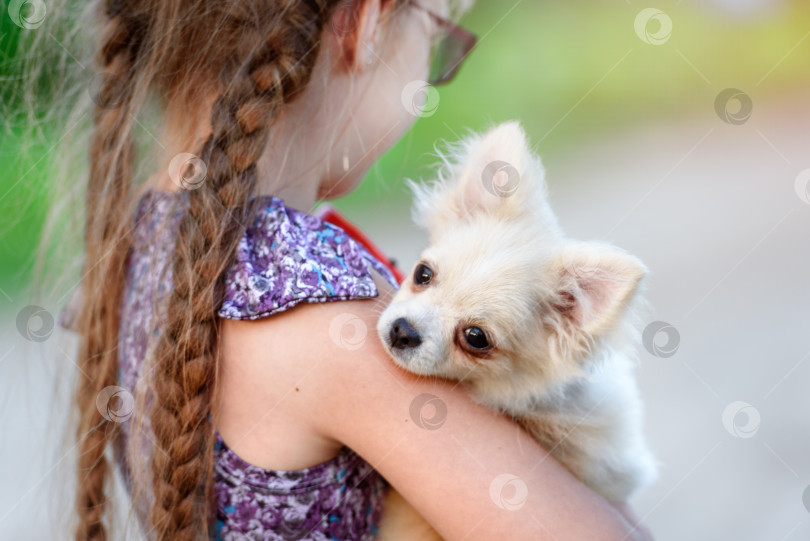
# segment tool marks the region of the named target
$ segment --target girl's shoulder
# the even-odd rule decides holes
[[[236,320],[255,320],[286,310],[300,303],[375,298],[380,293],[369,270],[375,271],[396,290],[402,275],[375,245],[355,226],[331,207],[323,205],[320,212],[310,214],[287,206],[283,199],[270,195],[259,195],[254,198],[259,204],[254,221],[244,232],[233,260],[225,272],[225,296],[217,314],[222,318]],[[137,203],[133,221],[133,249],[129,264],[130,283],[135,276],[151,275],[152,285],[160,292],[167,290],[170,274],[171,258],[177,226],[185,208],[186,192],[170,192],[150,189],[144,192]],[[64,328],[72,329],[81,294],[80,287],[59,316],[59,322]]]
[[[394,288],[398,288],[398,279],[389,263],[371,253],[383,254],[360,231],[332,209],[329,216],[338,216],[347,227],[342,227],[324,218],[288,207],[283,200],[273,196],[260,196],[261,207],[252,226],[247,230],[240,243],[233,263],[226,273],[226,297],[218,313],[222,318],[242,320],[258,319],[287,309],[301,302],[320,302],[336,300],[363,299],[378,297],[379,291],[369,270],[374,269]]]

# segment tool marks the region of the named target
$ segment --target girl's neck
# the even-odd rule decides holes
[[[257,162],[257,170],[259,181],[256,191],[256,195],[272,195],[283,200],[285,206],[305,212],[310,212],[313,208],[318,196],[321,174],[321,165],[303,162],[308,157],[290,148],[277,147],[268,148]],[[181,151],[173,152],[169,148],[200,148],[207,135],[203,134],[196,139],[195,144],[167,146],[160,161],[161,167],[146,180],[147,187],[157,191],[178,192],[180,187],[171,177],[168,172],[171,159]]]

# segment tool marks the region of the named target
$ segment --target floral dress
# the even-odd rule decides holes
[[[374,540],[381,513],[381,504],[389,485],[361,456],[345,445],[334,458],[305,469],[288,471],[269,470],[247,463],[225,444],[219,433],[215,432],[214,466],[217,519],[215,539],[287,540],[300,539],[325,540]],[[374,298],[379,294],[367,265],[377,270],[393,287],[399,288],[395,275],[361,244],[338,226],[301,211],[286,207],[282,198],[260,194],[260,211],[241,239],[235,259],[226,272],[226,294],[217,315],[232,320],[253,320],[281,312],[303,302]],[[147,347],[148,332],[159,333],[151,310],[172,287],[171,264],[177,226],[187,203],[187,192],[148,191],[139,199],[134,217],[133,246],[129,254],[119,342],[119,386],[134,394],[142,383],[141,368]],[[129,488],[126,448],[132,419],[123,420],[121,436],[116,442],[116,459],[123,478]],[[147,453],[152,435],[148,417],[142,419],[145,435],[143,447]],[[63,311],[62,324],[70,329]]]

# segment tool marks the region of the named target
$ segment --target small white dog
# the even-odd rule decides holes
[[[520,124],[514,120],[497,126],[482,135],[473,134],[451,147],[436,180],[428,186],[408,182],[415,195],[414,221],[429,231],[430,244],[377,323],[379,336],[396,364],[413,373],[462,381],[478,402],[510,415],[576,476],[611,502],[624,502],[638,488],[654,480],[658,468],[642,436],[642,408],[633,370],[641,333],[639,326],[646,304],[639,291],[647,268],[635,257],[606,243],[574,241],[565,237],[549,205],[542,163],[532,152]],[[387,502],[385,514],[401,514],[406,501],[396,494]]]

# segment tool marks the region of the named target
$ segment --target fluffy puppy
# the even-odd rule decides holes
[[[378,322],[377,333],[396,364],[413,373],[462,381],[477,402],[509,414],[576,476],[611,502],[623,502],[640,487],[655,479],[656,464],[642,436],[642,408],[633,372],[645,302],[639,291],[647,270],[639,259],[607,243],[578,241],[566,238],[548,202],[543,165],[531,150],[519,122],[510,121],[451,145],[434,182],[422,185],[407,181],[415,196],[413,219],[429,232],[429,245]]]

